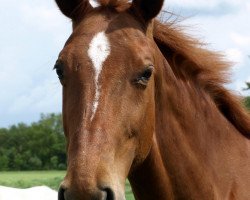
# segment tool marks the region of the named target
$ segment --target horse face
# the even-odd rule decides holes
[[[150,34],[149,26],[150,22],[148,18],[142,23],[141,18],[131,14],[131,9],[123,8],[124,10],[119,12],[113,8],[103,7],[94,9],[87,3],[88,12],[84,12],[84,18],[73,18],[74,30],[61,53],[55,66],[59,78],[63,86],[63,120],[65,133],[67,141],[68,167],[66,176],[59,193],[59,200],[92,199],[125,199],[124,188],[126,178],[131,170],[143,162],[150,150],[155,123],[154,92],[154,80],[157,69],[155,62],[155,53],[156,49]],[[134,2],[134,10],[139,10],[141,2]],[[60,1],[56,1],[65,15],[70,16],[60,5]]]

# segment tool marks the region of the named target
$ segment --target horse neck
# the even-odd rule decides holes
[[[130,177],[130,181],[137,200],[158,199],[200,199],[207,200],[221,198],[223,193],[227,198],[232,188],[230,180],[234,179],[226,174],[233,170],[240,167],[235,164],[231,164],[228,157],[242,157],[235,149],[230,147],[236,146],[243,151],[247,148],[243,137],[226,119],[218,109],[208,94],[202,90],[197,88],[191,81],[177,79],[165,59],[163,59],[162,66],[162,77],[157,78],[161,81],[156,82],[156,126],[154,138],[151,150],[145,162],[137,169],[133,173]]]
[[[160,200],[169,199],[173,199],[171,184],[170,179],[167,174],[164,165],[162,158],[160,154],[159,148],[155,137],[154,136],[154,141],[152,145],[152,147],[145,161],[130,174],[129,179],[130,182],[133,190],[134,195],[137,200],[143,200],[162,199]]]

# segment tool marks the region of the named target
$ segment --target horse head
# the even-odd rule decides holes
[[[60,54],[55,66],[58,76],[63,87],[63,122],[67,145],[68,164],[67,173],[59,192],[59,200],[98,199],[102,200],[125,199],[124,187],[127,176],[143,162],[149,153],[153,139],[153,134],[155,130],[155,95],[156,77],[159,72],[158,64],[164,60],[159,58],[159,51],[153,39],[153,19],[160,11],[164,0],[135,0],[131,3],[113,0],[99,1],[100,6],[93,8],[88,0],[55,0],[63,14],[72,19],[73,27],[73,32]]]

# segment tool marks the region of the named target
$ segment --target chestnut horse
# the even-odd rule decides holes
[[[135,0],[131,2],[114,0],[99,0],[99,6],[93,8],[88,0],[55,0],[63,14],[72,19],[73,27],[73,32],[59,56],[55,68],[63,87],[63,121],[67,144],[68,165],[66,177],[62,183],[59,192],[58,200],[125,200],[124,187],[126,178],[129,178],[136,200],[169,200],[173,199],[196,200],[250,200],[250,119],[248,113],[243,108],[239,99],[224,87],[229,64],[223,60],[221,56],[206,49],[196,40],[186,35],[172,23],[162,23],[154,19],[162,8],[163,0]]]

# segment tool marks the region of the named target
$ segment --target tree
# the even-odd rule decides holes
[[[0,164],[1,162],[0,166],[0,170],[7,170],[8,169],[9,161],[8,157],[5,155],[1,155],[0,158]]]
[[[248,87],[244,88],[242,89],[245,90],[245,91],[248,90],[250,90],[250,82],[246,82],[246,86]]]
[[[66,160],[65,141],[62,124],[61,114],[50,114],[46,115],[42,114],[39,121],[28,125],[22,123],[12,126],[7,129],[0,129],[0,170],[29,170],[52,169],[66,169]]]
[[[246,107],[250,110],[250,97],[246,97],[245,102]]]

